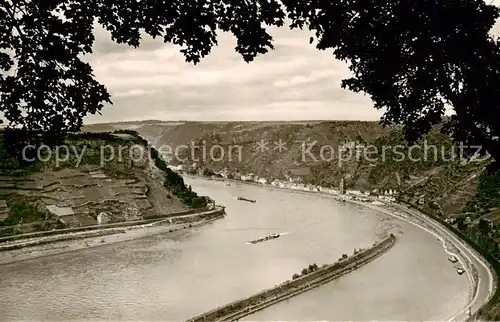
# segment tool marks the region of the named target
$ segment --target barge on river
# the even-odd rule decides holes
[[[238,197],[237,199],[241,201],[244,201],[254,203],[257,201],[255,200],[249,199],[242,197]]]
[[[274,233],[267,236],[259,238],[255,240],[249,241],[248,244],[255,244],[266,241],[278,238],[282,235]]]

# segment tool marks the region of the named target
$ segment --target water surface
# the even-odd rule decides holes
[[[468,287],[467,278],[456,274],[441,245],[433,236],[412,226],[362,206],[337,202],[331,198],[235,184],[228,186],[221,182],[191,179],[185,179],[196,191],[214,198],[218,203],[226,206],[227,218],[189,232],[183,232],[176,235],[158,235],[136,240],[56,255],[0,266],[0,316],[2,320],[38,319],[55,320],[95,319],[106,320],[183,320],[213,308],[283,282],[312,263],[322,264],[333,262],[344,253],[351,254],[354,248],[367,248],[387,232],[394,232],[400,237],[396,246],[381,257],[349,275],[248,317],[252,320],[440,320],[448,318],[465,305]],[[245,242],[274,232],[291,232],[286,236],[264,243],[249,245]],[[236,200],[238,196],[256,199],[258,203],[248,203]]]

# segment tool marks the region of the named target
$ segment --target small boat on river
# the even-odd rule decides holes
[[[256,239],[248,242],[248,244],[255,244],[266,241],[278,238],[282,235],[280,234],[273,233],[267,236]]]
[[[458,268],[457,271],[458,274],[461,275],[466,271],[462,268]]]
[[[244,201],[254,203],[257,201],[255,200],[249,199],[242,197],[238,197],[237,199],[241,201]]]
[[[458,259],[455,255],[450,255],[448,258],[449,261],[453,263],[455,263],[459,260]]]

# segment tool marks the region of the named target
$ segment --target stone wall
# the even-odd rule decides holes
[[[167,219],[154,219],[142,220],[131,222],[120,223],[86,227],[56,230],[22,235],[17,235],[0,238],[0,252],[20,248],[65,240],[80,239],[90,237],[101,236],[125,232],[126,227],[130,227],[150,224],[151,226],[171,224],[181,224],[205,222],[222,217],[225,213],[224,209],[219,207],[215,209],[198,213],[187,215],[183,212],[178,216],[170,217]],[[25,243],[14,245],[10,245],[6,242],[16,241],[21,239],[29,239],[30,241]],[[46,237],[49,236],[54,237],[47,240],[31,240],[31,238]]]

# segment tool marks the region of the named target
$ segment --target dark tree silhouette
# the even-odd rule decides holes
[[[355,77],[342,81],[342,87],[369,94],[377,109],[386,109],[382,120],[383,124],[404,124],[406,138],[412,142],[422,137],[435,125],[442,122],[446,105],[453,107],[455,115],[447,119],[445,128],[456,140],[467,144],[482,145],[496,160],[500,160],[500,145],[496,137],[500,136],[500,55],[499,43],[490,37],[488,33],[500,13],[497,7],[485,4],[483,0],[430,0],[414,1],[406,0],[366,1],[356,0],[321,2],[321,9],[317,1],[301,2],[294,0],[284,0],[293,27],[308,27],[315,32],[318,41],[317,48],[323,50],[332,48],[335,58],[348,62]]]
[[[182,46],[182,52],[188,62],[198,63],[217,44],[216,29],[232,32],[238,39],[235,50],[242,55],[245,61],[250,61],[258,54],[264,53],[273,48],[271,43],[272,37],[265,31],[264,24],[282,26],[285,15],[276,0],[267,0],[238,2],[197,0],[193,1],[123,0],[87,0],[83,1],[57,0],[38,1],[34,0],[2,0],[0,7],[0,109],[11,126],[23,128],[29,132],[66,131],[76,131],[80,129],[84,115],[98,113],[106,102],[111,103],[109,94],[104,86],[95,80],[90,65],[82,61],[81,55],[92,53],[94,20],[110,32],[114,41],[136,47],[140,45],[141,33],[147,33],[154,38],[159,37],[165,41]]]
[[[317,41],[316,47],[321,50],[331,49],[336,58],[348,62],[354,77],[343,81],[342,86],[356,92],[368,93],[378,109],[384,109],[383,124],[403,124],[407,139],[414,142],[442,120],[446,104],[454,109],[455,115],[446,120],[446,128],[457,141],[482,145],[495,159],[500,160],[500,143],[494,138],[500,135],[499,99],[500,83],[499,43],[487,35],[499,13],[498,8],[485,4],[483,0],[392,0],[382,1],[348,0],[341,1],[265,0],[231,2],[226,0],[161,1],[155,0],[128,1],[94,0],[79,1],[59,0],[36,1],[32,0],[3,1],[0,10],[0,67],[3,71],[0,77],[0,108],[11,125],[23,127],[31,131],[48,131],[57,128],[64,132],[80,130],[84,115],[98,113],[105,102],[110,102],[110,96],[105,87],[94,79],[91,67],[81,60],[81,56],[92,52],[94,20],[110,31],[114,41],[136,47],[140,45],[141,32],[180,45],[187,62],[198,63],[217,43],[217,30],[230,31],[237,37],[236,51],[248,62],[272,49],[272,38],[265,30],[266,25],[283,26],[286,13],[292,22],[290,28],[308,28],[316,33],[308,42]]]

